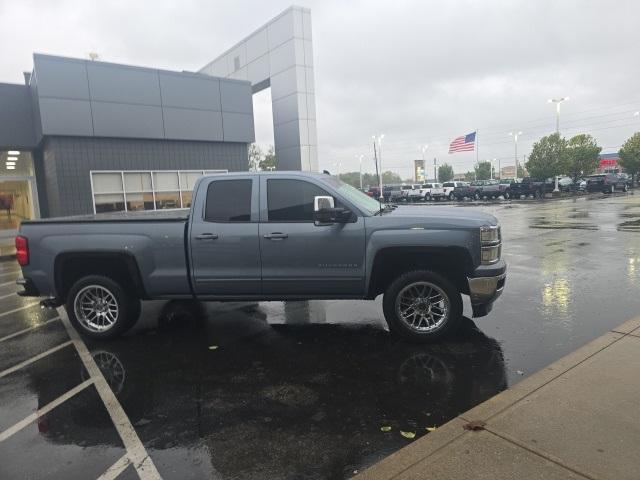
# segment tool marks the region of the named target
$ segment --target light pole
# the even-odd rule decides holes
[[[382,141],[385,135],[381,134],[379,135],[373,135],[372,138],[374,142],[374,150],[375,148],[375,143],[378,142],[378,155],[377,153],[379,168],[379,196],[380,202],[384,202],[382,174],[383,176],[382,163]]]
[[[524,132],[520,131],[516,131],[518,132],[510,132],[510,134],[508,134],[514,138],[515,157],[514,155],[515,161],[515,171],[514,178],[518,178],[518,155],[517,151],[518,137]]]
[[[498,179],[501,180],[501,159],[495,158],[494,159],[493,158],[494,162],[497,160],[498,164]]]
[[[336,167],[337,171],[337,175],[336,175],[339,180],[340,174],[341,162],[339,161],[334,164]]]
[[[560,132],[560,106],[562,102],[569,100],[570,97],[566,97],[556,98],[548,100],[548,103],[556,103],[556,132],[559,136]],[[559,192],[558,180],[558,176],[556,174],[555,179],[554,192]]]
[[[363,188],[362,171],[362,162],[364,157],[365,156],[361,154],[359,155],[355,155],[355,157],[359,159],[359,177],[360,189],[362,192]]]
[[[633,115],[635,117],[640,117],[640,111],[636,111]]]
[[[427,144],[420,146],[420,152],[421,150],[423,164],[422,165],[423,171],[423,175],[426,177],[426,165],[425,154],[428,148],[428,146]],[[424,178],[423,178],[422,182],[426,181],[426,178]],[[415,180],[418,181],[418,179]]]
[[[560,106],[562,102],[567,101],[571,98],[567,96],[567,97],[548,99],[548,103],[552,103],[556,104],[556,133],[560,134]]]

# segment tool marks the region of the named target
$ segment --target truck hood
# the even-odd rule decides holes
[[[494,216],[486,213],[477,211],[473,208],[455,207],[419,206],[399,206],[392,211],[383,213],[379,220],[382,222],[386,219],[395,226],[402,224],[413,226],[422,226],[426,228],[477,228],[487,225],[497,225],[498,221]]]

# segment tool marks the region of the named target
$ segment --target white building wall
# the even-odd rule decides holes
[[[316,119],[311,21],[310,9],[296,6],[292,6],[201,69],[199,73],[250,81],[254,94],[271,86],[275,149],[278,170],[297,170],[318,171]]]

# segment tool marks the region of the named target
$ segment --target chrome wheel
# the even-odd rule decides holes
[[[398,318],[413,330],[421,333],[434,331],[440,328],[447,320],[449,316],[451,308],[449,299],[442,289],[433,283],[422,281],[407,285],[397,294],[395,307]]]
[[[98,285],[90,285],[81,289],[76,295],[74,302],[74,312],[77,319],[83,327],[92,332],[103,332],[113,327],[116,323],[119,317],[119,310],[118,303],[113,293],[105,287]]]

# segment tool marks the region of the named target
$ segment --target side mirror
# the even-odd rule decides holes
[[[351,212],[343,208],[335,208],[334,198],[330,196],[316,196],[314,199],[314,213],[313,217],[314,221],[317,225],[329,225],[335,223],[345,223],[350,215]]]

